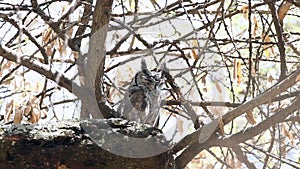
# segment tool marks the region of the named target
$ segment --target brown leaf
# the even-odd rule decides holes
[[[299,81],[300,79],[300,74],[298,75],[297,76],[295,80],[295,82]]]
[[[271,44],[267,44],[263,46],[264,50],[264,53],[267,59],[270,58],[272,52],[273,56],[275,53],[272,45]],[[262,38],[264,38],[264,41],[262,42],[271,42],[269,35],[266,35],[265,38],[263,33]],[[270,52],[271,50],[271,54]]]
[[[50,39],[52,36],[51,36],[53,33],[52,29],[49,27],[47,30],[42,33],[42,44],[46,44]]]
[[[257,34],[257,32],[259,27],[258,26],[258,22],[256,18],[256,16],[254,16],[253,21],[254,25],[253,34],[254,38]]]
[[[268,80],[268,82],[273,82],[274,80],[273,76],[271,75],[269,75]]]
[[[41,116],[41,115],[40,111],[36,108],[33,108],[31,112],[30,122],[33,124],[37,123],[39,120]]]
[[[52,47],[54,46],[50,45],[47,45],[46,48],[46,53],[49,57],[50,56],[53,54],[53,50]]]
[[[285,1],[280,7],[278,10],[278,17],[282,22],[283,20],[290,8],[292,4],[291,2]]]
[[[35,96],[31,96],[30,99],[30,105],[33,107],[38,107],[39,105],[39,99],[36,97]]]
[[[215,80],[214,83],[219,93],[222,93],[222,89],[217,80]]]
[[[30,113],[32,109],[31,105],[26,105],[24,109],[24,115],[26,116],[30,115]]]
[[[63,40],[62,39],[58,39],[58,50],[61,56],[62,56],[66,54],[66,45],[65,45]]]
[[[219,119],[219,125],[220,133],[223,135],[225,135],[224,124],[222,117],[222,115]]]
[[[69,38],[71,38],[73,33],[73,28],[75,27],[73,27],[67,31],[67,34]]]
[[[23,117],[22,110],[18,109],[14,111],[16,112],[15,113],[13,123],[16,124],[20,124],[22,120]]]
[[[256,120],[254,119],[253,112],[252,111],[248,111],[247,113],[246,111],[246,117],[249,123],[252,125],[256,124]]]
[[[6,123],[10,121],[10,117],[13,112],[14,108],[14,100],[11,100],[10,102],[6,104],[5,113],[4,117],[5,121],[4,119],[5,123]]]
[[[202,82],[205,87],[206,85],[206,78],[207,74],[205,74],[201,79]]]
[[[294,139],[293,135],[289,130],[288,132],[287,128],[285,124],[282,124],[283,131],[283,135],[289,139],[292,143],[293,145],[294,143]]]
[[[183,131],[183,120],[179,119],[177,121],[178,129],[179,133],[183,133],[184,129]]]
[[[197,60],[199,56],[198,55],[198,51],[195,49],[193,48],[198,47],[199,47],[199,44],[197,40],[192,40],[192,49],[193,47],[192,52],[193,59]]]
[[[239,60],[238,59],[236,68],[237,70],[237,81],[238,85],[240,85],[242,81],[242,76],[241,61]]]
[[[192,53],[193,59],[197,60],[198,59],[198,55],[195,49],[192,49]]]
[[[9,69],[14,65],[13,62],[9,61],[7,63],[3,64],[1,70],[8,69]]]
[[[246,20],[248,17],[249,7],[250,6],[246,5],[244,6],[243,6],[241,10],[243,14],[243,16]]]

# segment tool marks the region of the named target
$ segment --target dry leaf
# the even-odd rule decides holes
[[[52,29],[49,27],[47,30],[42,33],[42,44],[46,44],[50,39],[52,36],[51,36],[53,33]]]
[[[223,135],[225,135],[224,124],[222,117],[223,116],[220,116],[219,121],[219,125],[220,133]]]
[[[110,87],[108,87],[107,92],[107,99],[111,102],[113,102],[114,96],[113,94],[116,92],[116,88]]]
[[[13,123],[16,124],[20,124],[22,120],[23,117],[22,110],[19,109],[15,110],[15,111]]]
[[[29,116],[32,109],[31,105],[26,105],[23,112],[25,116]],[[29,103],[29,102],[28,101],[28,103]]]
[[[75,27],[73,27],[67,31],[67,34],[69,38],[71,38],[73,33],[73,28]]]
[[[192,49],[192,53],[193,59],[197,60],[198,59],[198,55],[195,49]]]
[[[267,44],[263,46],[264,50],[264,53],[267,59],[270,58],[272,52],[273,56],[275,53],[273,48],[271,44]],[[264,41],[262,42],[271,42],[269,35],[266,35],[265,38],[263,33],[262,38],[264,38]],[[271,54],[270,52],[271,50]]]
[[[257,32],[259,27],[258,26],[258,22],[256,18],[256,16],[254,16],[253,21],[254,25],[253,34],[254,38],[257,34]]]
[[[178,130],[180,134],[182,134],[184,130],[183,129],[183,121],[180,119],[178,119],[177,122]]]
[[[283,131],[283,135],[288,138],[291,142],[293,145],[294,143],[294,139],[293,135],[289,130],[288,132],[287,128],[285,124],[282,124]]]
[[[215,80],[214,83],[216,87],[216,88],[220,94],[221,92],[222,94],[222,89],[217,80]]]
[[[34,124],[37,123],[41,116],[40,112],[37,108],[33,108],[31,112],[30,121],[33,125]]]
[[[292,4],[293,3],[289,2],[285,1],[280,7],[278,10],[278,17],[282,22],[283,20],[286,15]]]
[[[194,39],[195,40],[192,40],[191,44],[192,42],[192,49],[193,47],[192,52],[193,59],[197,60],[199,58],[198,53],[198,52],[195,48],[194,50],[195,46],[197,49],[199,46],[198,40]]]
[[[14,66],[13,62],[9,61],[7,63],[3,64],[1,70],[8,69],[10,70],[12,66]]]
[[[273,82],[274,80],[273,76],[271,75],[269,75],[268,80],[268,82]]]
[[[205,84],[206,86],[206,78],[207,74],[205,74],[201,79],[201,80],[204,86]]]
[[[299,81],[300,79],[300,74],[298,75],[297,76],[295,80],[295,82]]]
[[[62,39],[58,39],[58,50],[61,56],[65,55],[66,53],[66,47],[63,40]]]
[[[238,85],[240,85],[242,81],[242,76],[241,61],[239,60],[238,59],[236,68],[237,72],[237,81]]]
[[[243,6],[241,10],[243,14],[243,16],[246,20],[248,17],[249,8],[248,5],[244,5],[246,6]]]
[[[52,51],[53,53],[52,49],[52,45],[50,44],[51,45],[47,45],[46,48],[46,53],[49,57],[50,56],[53,54]]]
[[[43,32],[42,37],[42,43],[43,45],[49,42],[54,35],[53,35],[54,33],[52,29],[50,28],[47,29],[47,30]],[[51,56],[53,51],[53,49],[52,51],[54,45],[52,44],[55,42],[52,42],[45,47],[46,48],[46,52],[48,56]]]
[[[4,119],[5,123],[9,122],[10,121],[10,117],[14,110],[14,100],[11,100],[10,102],[6,104],[5,113]]]
[[[256,124],[256,120],[254,119],[253,112],[252,111],[248,111],[247,113],[246,111],[246,117],[249,123],[252,125]]]
[[[36,107],[40,106],[39,105],[39,99],[37,97],[33,96],[31,96],[30,99],[31,106]]]

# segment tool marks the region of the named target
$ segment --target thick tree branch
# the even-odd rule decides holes
[[[76,84],[71,81],[58,72],[54,71],[48,70],[42,65],[44,64],[37,65],[32,59],[27,57],[28,56],[19,56],[8,48],[4,46],[0,46],[0,55],[6,59],[20,64],[30,69],[43,75],[47,78],[55,82],[59,85],[65,88],[72,93],[72,86],[76,88],[81,88]]]
[[[269,102],[275,97],[279,94],[287,90],[290,87],[297,83],[296,82],[300,80],[300,69],[298,69],[287,77],[286,79],[275,85],[271,88],[258,96],[255,98],[239,106],[222,117],[224,124],[228,124],[230,122],[235,118],[256,107],[262,104],[268,103]],[[202,129],[206,126],[210,125],[215,122],[214,121],[210,123],[205,125],[193,133],[189,135],[188,135],[179,142],[173,149],[177,152],[184,148],[192,143],[194,143],[198,142],[199,136],[201,135]],[[212,134],[217,130],[217,126],[216,128],[211,128],[210,134],[211,133]],[[207,136],[210,137],[211,135]]]
[[[198,102],[188,101],[192,106],[209,107],[232,107],[234,108],[239,106],[243,104],[244,103],[234,103],[230,102],[212,101],[206,101]],[[292,98],[299,95],[300,93],[300,91],[297,91],[289,93],[280,95],[274,98],[272,98],[270,102],[282,101],[283,100],[290,98]],[[182,103],[178,100],[164,100],[161,102],[161,106],[166,105],[182,105]]]
[[[285,120],[285,118],[289,116],[290,114],[294,112],[300,108],[300,96],[299,94],[289,107],[288,105],[288,107],[277,112],[272,116],[270,117],[258,124],[245,130],[246,131],[241,131],[233,135],[222,140],[223,141],[227,143],[228,142],[233,142],[240,143],[244,142],[249,139],[252,138],[261,133],[261,132],[266,130],[275,124],[279,123]]]
[[[223,116],[224,125],[225,124],[226,124],[233,120],[235,118],[256,107],[262,104],[268,103],[269,102],[274,98],[281,93],[285,91],[290,87],[296,84],[300,79],[299,77],[300,73],[300,69],[299,69],[292,73],[282,81],[278,83],[269,89],[253,99],[247,102],[233,110]]]
[[[83,107],[82,108],[82,117],[86,118],[90,117],[90,112],[94,118],[112,117],[111,113],[106,108],[105,103],[106,101],[103,92],[103,79],[104,69],[106,54],[106,46],[105,42],[108,29],[108,24],[109,24],[113,0],[97,0],[93,16],[93,20],[90,40],[89,43],[89,51],[87,55],[87,59],[85,79],[85,86],[90,92],[94,98],[93,102],[90,102],[89,99],[83,99],[82,102]]]
[[[240,161],[244,163],[247,167],[247,168],[252,169],[256,169],[255,165],[249,161],[247,157],[243,152],[241,149],[241,147],[239,145],[233,144],[231,148],[232,148],[232,149],[235,153],[237,157],[239,160]]]
[[[285,44],[283,38],[283,30],[282,26],[284,26],[280,24],[277,13],[275,6],[275,1],[271,0],[265,0],[265,1],[268,5],[271,11],[272,16],[274,23],[275,28],[277,36],[278,43],[277,44],[280,54],[281,65],[281,69],[280,80],[283,80],[286,75],[286,74],[288,70],[287,70],[285,49],[284,44]]]
[[[286,108],[274,113],[274,115],[267,119],[261,122],[255,126],[247,129],[247,130],[239,132],[228,137],[224,138],[220,138],[216,135],[214,135],[204,143],[201,143],[195,142],[186,148],[176,159],[176,167],[178,168],[182,168],[186,166],[189,161],[193,159],[193,157],[203,150],[213,146],[219,146],[230,147],[235,144],[242,143],[252,138],[266,130],[271,127],[275,124],[279,123],[285,120],[286,117],[300,108],[300,95],[296,97],[296,98],[291,105],[290,105]]]

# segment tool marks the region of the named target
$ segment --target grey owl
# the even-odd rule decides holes
[[[151,71],[148,69],[144,59],[142,59],[141,66],[142,70],[136,73],[125,93],[124,97],[121,102],[118,108],[118,112],[124,117],[129,120],[157,127],[158,123],[159,114],[161,98],[161,88],[163,84],[164,80],[162,71]]]

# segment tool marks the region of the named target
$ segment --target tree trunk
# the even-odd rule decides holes
[[[85,83],[86,91],[85,96],[81,98],[82,102],[82,109],[81,118],[89,118],[91,114],[93,118],[100,118],[107,117],[105,118],[112,117],[106,112],[112,112],[105,110],[105,100],[103,97],[102,87],[104,68],[106,53],[105,42],[109,24],[112,5],[113,0],[97,0],[93,16],[93,20],[90,40],[89,43],[89,50],[87,56],[87,61],[85,71]]]

